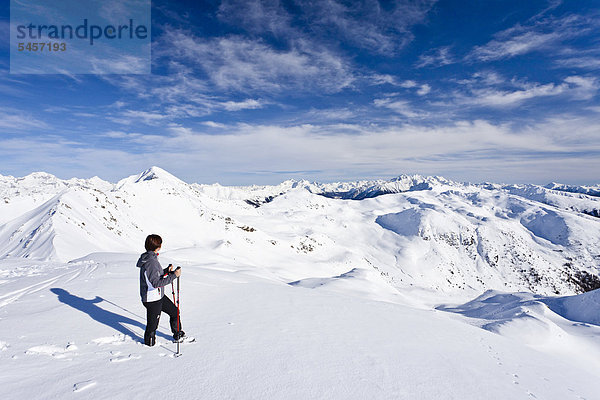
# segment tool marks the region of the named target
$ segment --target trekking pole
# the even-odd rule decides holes
[[[173,303],[173,304],[177,304],[176,298],[175,295],[174,283],[172,281],[171,283],[172,287]]]
[[[177,327],[178,337],[180,334],[180,283],[180,277],[177,277]],[[177,341],[177,355],[180,356],[180,342],[181,338],[180,337]]]

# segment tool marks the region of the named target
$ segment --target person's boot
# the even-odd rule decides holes
[[[174,333],[173,336],[174,340],[177,341],[182,341],[185,336],[185,332],[181,330],[179,331]]]
[[[144,344],[151,347],[155,345],[155,334],[153,333],[151,334],[146,334],[144,338]]]

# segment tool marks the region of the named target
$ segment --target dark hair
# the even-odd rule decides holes
[[[154,251],[162,245],[162,239],[159,235],[153,234],[149,235],[148,235],[145,241],[145,247],[147,251]]]

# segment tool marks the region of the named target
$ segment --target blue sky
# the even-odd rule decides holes
[[[0,46],[0,174],[19,176],[42,170],[63,178],[99,176],[112,182],[156,164],[189,182],[233,184],[274,184],[289,178],[329,181],[392,177],[402,174],[442,175],[453,180],[546,183],[553,181],[578,184],[597,184],[600,167],[600,9],[598,1],[379,1],[349,2],[333,1],[266,1],[152,2],[152,75],[39,75],[9,74],[9,5],[1,5],[0,34],[5,37]]]

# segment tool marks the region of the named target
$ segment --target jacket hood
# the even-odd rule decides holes
[[[141,255],[136,265],[139,269],[140,268],[151,259],[155,259],[157,258],[156,253],[152,251],[148,251],[148,252],[141,254]]]

